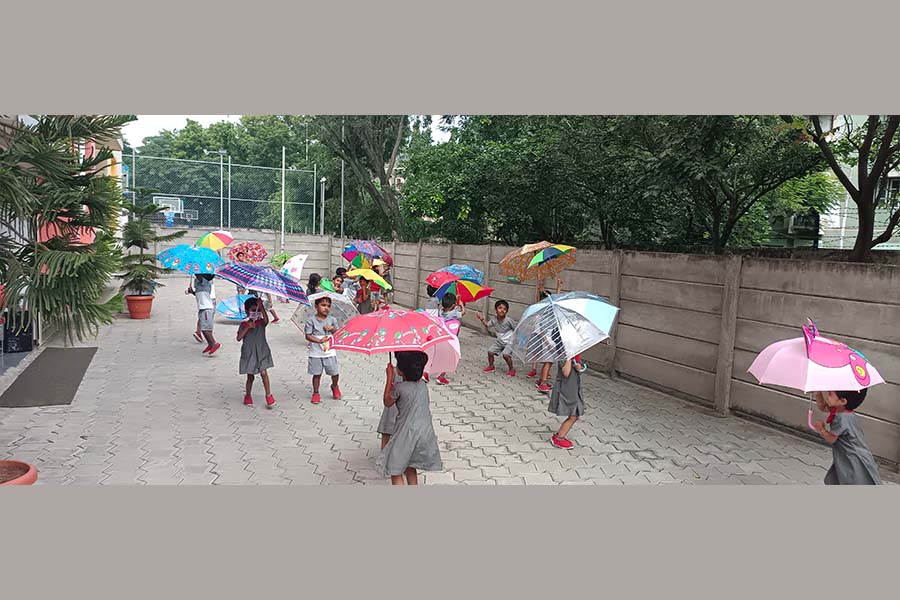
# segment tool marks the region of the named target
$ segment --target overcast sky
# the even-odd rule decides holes
[[[137,147],[141,145],[143,139],[157,134],[163,130],[171,130],[180,129],[185,126],[188,119],[198,121],[202,126],[207,126],[213,123],[227,120],[234,122],[239,121],[241,115],[138,115],[138,119],[126,125],[123,129],[123,136],[130,145]],[[450,135],[437,129],[438,115],[433,115],[432,137],[436,141],[446,141]]]

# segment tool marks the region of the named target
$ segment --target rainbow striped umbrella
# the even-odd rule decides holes
[[[198,247],[208,248],[214,251],[220,250],[231,244],[234,238],[230,232],[220,230],[218,231],[208,232],[199,239],[195,245]]]
[[[536,253],[528,265],[529,268],[544,264],[563,255],[574,253],[576,247],[558,244],[555,244]]]
[[[472,281],[466,280],[457,280],[448,282],[441,286],[435,293],[435,297],[441,300],[446,293],[450,293],[454,294],[459,302],[469,303],[488,296],[495,290],[489,287],[484,287]]]
[[[392,286],[385,279],[375,272],[370,269],[353,269],[347,272],[347,276],[353,277],[362,276],[366,281],[374,282],[379,286],[386,290],[391,290]]]
[[[393,260],[389,253],[376,243],[371,241],[363,240],[356,240],[345,246],[342,252],[342,257],[349,261],[353,267],[369,269],[371,267],[374,260],[380,258],[388,264],[393,266]]]

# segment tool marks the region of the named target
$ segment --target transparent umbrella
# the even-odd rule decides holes
[[[331,299],[332,303],[330,312],[330,316],[334,316],[338,322],[338,326],[342,327],[352,318],[359,315],[358,311],[353,303],[348,300],[346,296],[327,291],[323,291],[309,296],[310,305],[300,305],[295,311],[291,318],[292,323],[299,328],[303,332],[306,321],[316,314],[315,302],[317,298],[326,297]]]

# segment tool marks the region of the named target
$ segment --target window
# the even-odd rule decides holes
[[[885,184],[880,187],[878,198],[878,204],[881,206],[893,207],[897,205],[900,200],[900,177],[894,177],[892,178],[888,178]]]

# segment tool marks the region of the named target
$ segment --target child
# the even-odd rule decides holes
[[[429,404],[428,387],[421,379],[428,358],[425,353],[417,351],[402,351],[396,353],[397,371],[403,381],[396,382],[394,366],[389,363],[386,369],[386,380],[383,398],[385,407],[397,407],[396,429],[382,449],[382,458],[385,476],[390,476],[392,485],[402,485],[405,481],[407,485],[418,485],[418,470],[437,471],[443,468]]]
[[[320,286],[322,277],[317,273],[312,273],[309,278],[307,288],[307,296],[314,294],[321,290]]]
[[[438,311],[440,308],[440,302],[435,296],[436,290],[438,289],[430,285],[426,285],[426,292],[428,299],[425,309],[429,311]]]
[[[339,378],[339,370],[336,351],[328,345],[328,336],[338,328],[338,323],[335,317],[329,315],[332,303],[330,297],[324,296],[315,300],[316,315],[307,320],[304,329],[306,339],[309,343],[308,368],[308,374],[313,376],[312,381],[313,392],[311,402],[316,405],[321,401],[319,386],[323,369],[332,379],[332,393],[334,400],[342,397],[338,384]]]
[[[336,275],[332,280],[332,284],[334,293],[341,295],[343,295],[344,291],[343,284],[343,278]]]
[[[367,314],[375,311],[375,309],[373,305],[369,282],[364,277],[360,276],[359,279],[359,286],[354,301],[360,314]]]
[[[274,317],[271,322],[273,324],[279,323],[280,319],[277,315],[273,307],[272,297],[271,294],[265,294],[265,298],[262,297],[262,293],[257,290],[249,290],[247,293],[252,296],[261,300],[264,309],[272,314]]]
[[[237,341],[242,343],[239,367],[239,373],[247,375],[244,404],[250,407],[253,403],[251,393],[255,374],[260,374],[263,382],[266,398],[267,408],[272,408],[275,404],[275,400],[271,393],[270,382],[267,371],[274,366],[269,346],[266,339],[266,327],[269,322],[267,312],[263,306],[263,302],[259,298],[253,297],[246,300],[244,304],[244,310],[248,316],[240,325],[236,336]]]
[[[482,313],[477,313],[477,317],[486,329],[493,329],[497,337],[488,350],[488,365],[483,371],[488,373],[495,371],[494,362],[495,356],[501,355],[508,366],[508,376],[513,377],[516,373],[512,362],[510,345],[513,339],[513,333],[517,325],[516,321],[507,316],[509,308],[508,301],[500,299],[495,304],[495,316],[486,322]]]
[[[540,376],[536,383],[537,389],[542,393],[547,393],[553,388],[549,381],[552,362],[542,362]],[[550,296],[544,287],[542,280],[537,286],[536,301],[539,302]],[[527,375],[528,379],[537,375],[537,363],[532,363],[532,369]],[[563,282],[557,277],[557,283],[556,294],[560,294]]]
[[[556,383],[551,395],[548,410],[558,416],[568,417],[563,421],[556,434],[551,437],[552,445],[564,449],[571,449],[575,445],[566,437],[570,430],[580,416],[584,414],[584,404],[582,394],[580,374],[581,366],[573,360],[559,361]]]
[[[465,313],[465,306],[457,303],[456,295],[446,292],[441,300],[442,309],[439,317],[446,321],[453,320],[461,320]],[[450,383],[446,377],[445,371],[436,378],[437,383],[441,385],[446,385]]]
[[[865,443],[855,411],[863,402],[867,394],[867,390],[863,389],[859,391],[816,392],[816,403],[820,411],[829,413],[827,421],[830,430],[826,430],[824,422],[818,420],[814,426],[824,440],[832,446],[833,462],[824,479],[825,485],[880,485],[881,481],[875,460]]]
[[[213,335],[214,311],[215,305],[212,299],[212,281],[215,275],[209,274],[196,274],[194,280],[193,285],[188,287],[188,293],[194,294],[197,302],[198,318],[198,330],[207,342],[207,346],[201,353],[212,355],[222,346],[216,341]]]

